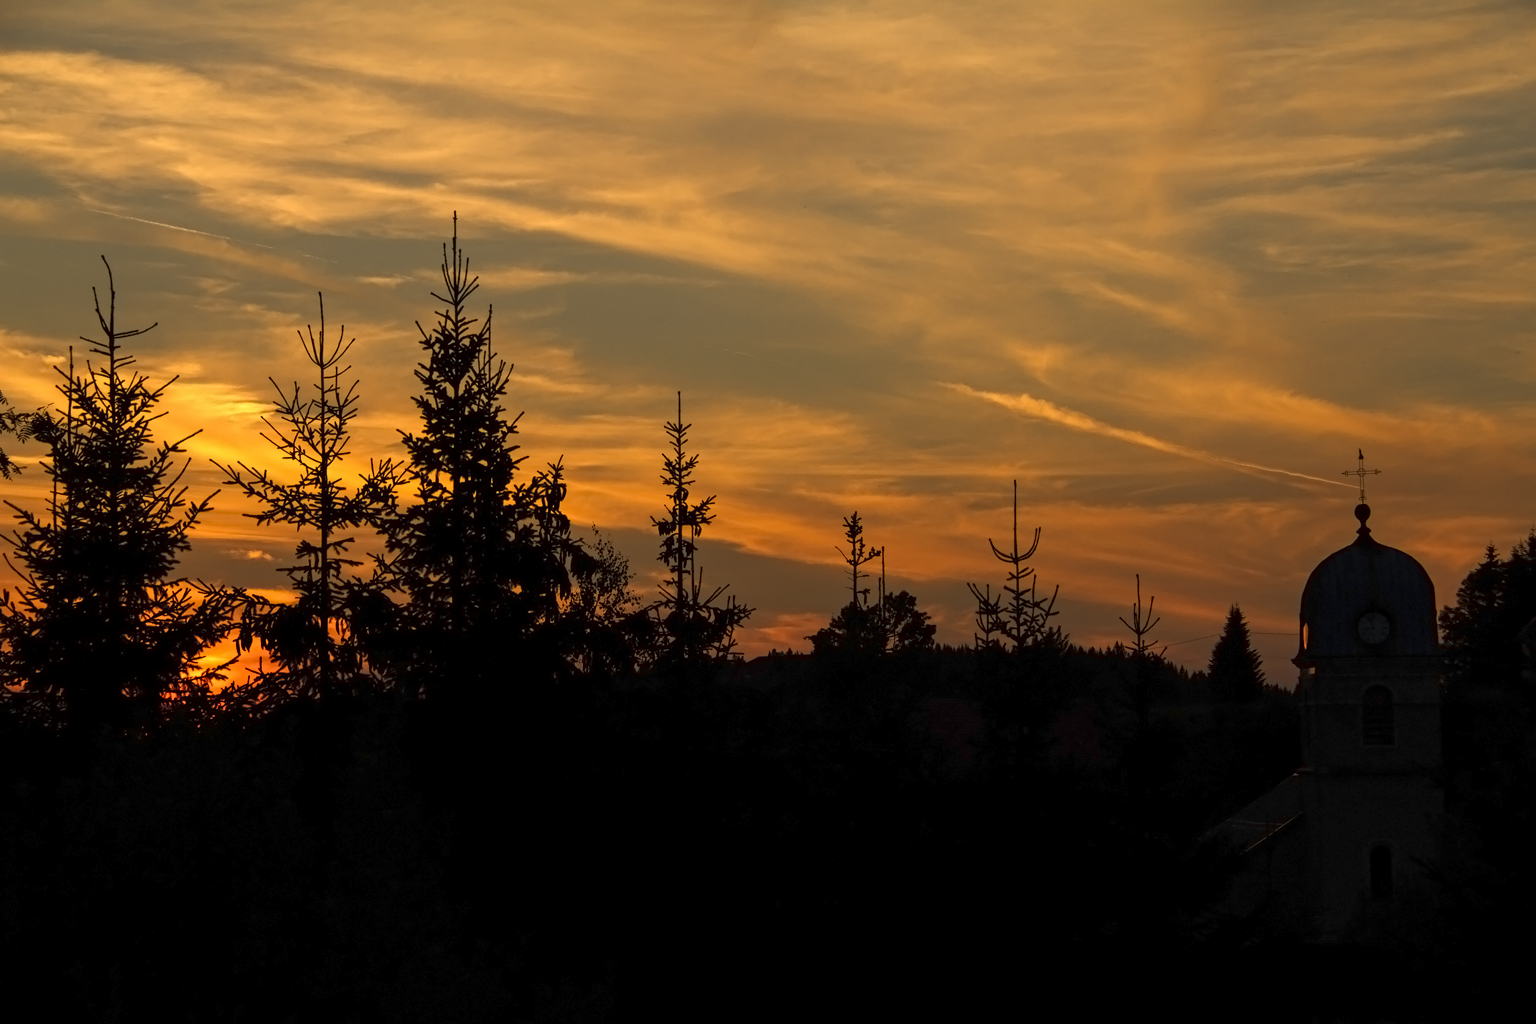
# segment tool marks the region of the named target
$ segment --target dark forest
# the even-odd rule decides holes
[[[697,543],[716,515],[707,454],[691,449],[683,395],[659,416],[655,528],[662,586],[646,594],[612,544],[573,533],[562,463],[533,466],[519,451],[512,373],[473,303],[477,283],[455,237],[445,248],[435,316],[422,327],[415,423],[401,433],[401,457],[360,467],[348,458],[349,426],[364,400],[351,380],[352,342],[325,317],[299,337],[313,376],[278,386],[265,433],[268,461],[219,465],[226,491],[249,498],[257,523],[298,539],[275,583],[296,595],[288,604],[177,572],[212,501],[182,485],[188,440],[156,437],[156,420],[176,388],[139,375],[107,269],[90,347],[61,372],[56,403],[40,411],[1,407],[5,451],[38,453],[53,491],[45,509],[12,509],[6,556],[22,582],[0,599],[0,934],[10,993],[63,1019],[471,1021],[1086,1016],[1124,1008],[1280,1020],[1417,1020],[1491,1001],[1523,974],[1536,772],[1530,669],[1518,635],[1536,614],[1536,534],[1502,557],[1493,546],[1442,612],[1446,856],[1407,908],[1326,945],[1289,932],[1283,922],[1223,909],[1237,853],[1217,839],[1217,826],[1301,765],[1298,699],[1261,671],[1241,609],[1233,606],[1206,671],[1190,672],[1163,657],[1152,597],[1127,605],[1123,645],[1081,648],[1052,623],[1062,592],[1030,567],[1042,533],[1021,535],[1017,489],[1011,535],[988,539],[999,574],[977,584],[974,643],[939,646],[917,594],[887,591],[881,549],[856,510],[832,527],[847,564],[847,602],[802,648],[745,661],[733,648],[752,598],[705,574]],[[250,658],[210,669],[203,655],[231,638]]]

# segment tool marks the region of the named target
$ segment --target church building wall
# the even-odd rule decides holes
[[[1393,659],[1365,658],[1357,659],[1328,659],[1303,672],[1297,692],[1303,703],[1304,753],[1305,762],[1319,772],[1432,772],[1440,766],[1442,754],[1439,659],[1430,658]],[[1392,743],[1366,743],[1367,691],[1379,685],[1392,696],[1388,708]]]

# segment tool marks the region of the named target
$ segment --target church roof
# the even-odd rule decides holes
[[[1356,542],[1324,558],[1310,576],[1303,593],[1300,614],[1303,644],[1298,661],[1319,657],[1358,656],[1417,656],[1438,654],[1434,584],[1420,563],[1405,552],[1377,543],[1365,523],[1371,512],[1363,502],[1355,511],[1361,523]],[[1386,639],[1373,645],[1361,637],[1360,619],[1372,611],[1385,617],[1390,627]]]

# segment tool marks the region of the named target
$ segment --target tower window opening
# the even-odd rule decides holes
[[[1366,689],[1362,701],[1362,743],[1367,746],[1392,746],[1395,742],[1395,729],[1393,699],[1391,691],[1386,686],[1374,685]]]
[[[1372,896],[1378,898],[1390,897],[1393,891],[1392,862],[1392,851],[1388,845],[1382,843],[1376,845],[1371,849],[1369,857],[1370,885]]]

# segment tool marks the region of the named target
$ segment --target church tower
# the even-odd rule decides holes
[[[1355,542],[1323,559],[1308,579],[1301,599],[1298,697],[1302,708],[1303,768],[1227,822],[1222,831],[1243,851],[1244,866],[1235,880],[1228,909],[1242,914],[1264,908],[1287,919],[1309,939],[1340,939],[1366,917],[1391,917],[1392,909],[1438,857],[1437,832],[1445,801],[1441,784],[1440,660],[1433,584],[1423,567],[1408,554],[1376,542],[1367,523],[1371,511],[1362,499],[1354,512],[1360,523]]]
[[[1437,859],[1436,826],[1442,814],[1440,660],[1433,584],[1423,567],[1408,554],[1375,541],[1367,524],[1371,509],[1362,502],[1354,512],[1360,523],[1355,542],[1326,558],[1310,575],[1301,602],[1298,695],[1302,703],[1304,767],[1298,773],[1315,877],[1316,922],[1320,936],[1338,935],[1369,903],[1386,904],[1421,877],[1425,866]]]

